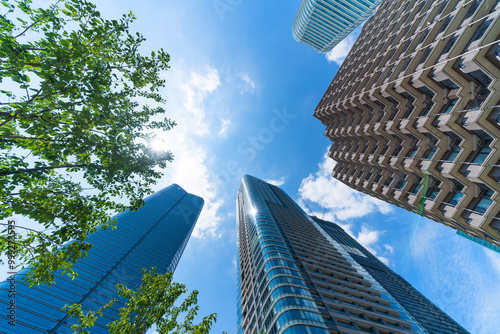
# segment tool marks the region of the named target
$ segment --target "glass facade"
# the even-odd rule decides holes
[[[309,217],[283,190],[246,174],[242,181],[237,200],[238,285],[237,304],[238,334],[254,334],[258,333],[275,334],[288,333],[293,334],[364,333],[386,334],[395,333],[468,333],[464,329],[365,249],[335,224]]]
[[[21,270],[15,277],[16,291],[15,302],[16,306],[15,325],[9,325],[5,312],[0,312],[1,333],[12,334],[73,333],[70,327],[74,323],[74,319],[67,319],[66,314],[60,310],[66,304],[80,303],[84,311],[95,310],[106,304],[113,298],[117,298],[117,302],[105,311],[102,318],[98,319],[91,332],[96,334],[107,333],[106,324],[117,319],[119,308],[124,306],[123,301],[118,297],[115,285],[121,283],[130,288],[137,288],[141,282],[143,268],[156,267],[160,273],[174,271],[186,245],[204,204],[203,198],[188,193],[179,186],[174,184],[146,198],[144,206],[135,212],[127,211],[115,216],[117,223],[115,229],[99,230],[86,239],[93,245],[87,257],[80,259],[74,267],[79,275],[74,279],[57,273],[53,286],[29,286],[21,280],[28,270]],[[0,308],[6,310],[10,302],[8,295],[10,284],[8,280],[0,283]]]
[[[332,49],[368,17],[382,1],[378,0],[303,0],[293,26],[293,36],[297,41],[312,46],[318,53],[326,53]]]

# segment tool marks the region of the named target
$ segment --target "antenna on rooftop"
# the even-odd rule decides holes
[[[306,206],[310,213],[313,217],[317,218],[316,214],[315,216],[314,214],[307,203],[303,198],[302,200]]]

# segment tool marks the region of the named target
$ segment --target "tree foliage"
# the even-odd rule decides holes
[[[119,318],[107,325],[109,334],[139,334],[144,332],[152,326],[156,325],[158,333],[163,334],[173,333],[208,334],[211,326],[216,320],[217,314],[212,314],[203,318],[199,324],[192,324],[198,311],[197,300],[198,291],[194,290],[188,296],[179,306],[175,306],[177,299],[187,292],[186,285],[172,282],[172,273],[160,274],[153,268],[149,270],[143,270],[142,284],[136,291],[121,284],[117,285],[118,293],[124,302],[125,307],[119,309]],[[113,305],[113,299],[108,304],[95,311],[84,313],[79,304],[68,305],[63,308],[69,316],[77,318],[77,323],[72,326],[73,332],[81,334],[90,334],[89,328],[93,327],[96,321],[102,316],[104,311]],[[178,320],[184,315],[184,320]]]
[[[86,241],[86,236],[101,226],[105,228],[113,224],[109,213],[141,207],[144,196],[150,193],[149,187],[161,176],[159,170],[172,160],[171,152],[154,152],[148,145],[156,132],[170,129],[175,123],[161,116],[165,112],[159,90],[165,83],[161,73],[168,68],[169,56],[163,49],[145,56],[138,51],[145,39],[140,33],[130,33],[129,24],[135,19],[132,13],[124,15],[118,20],[102,19],[95,5],[85,0],[70,0],[60,1],[45,9],[31,7],[31,0],[0,0],[0,18],[0,220],[15,215],[21,215],[39,222],[44,227],[42,231],[29,231],[17,238],[17,256],[32,268],[25,278],[30,284],[53,283],[53,272],[60,269],[72,275],[77,275],[71,268],[77,259],[86,255],[91,246]],[[5,253],[7,248],[6,239],[0,238],[0,252]],[[127,205],[115,203],[116,196],[129,200]]]

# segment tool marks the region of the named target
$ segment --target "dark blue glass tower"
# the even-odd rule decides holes
[[[51,286],[35,286],[30,288],[27,284],[21,281],[27,270],[20,271],[15,277],[16,287],[16,321],[14,326],[8,324],[7,311],[10,300],[8,293],[10,281],[0,282],[0,310],[0,333],[14,334],[73,333],[70,327],[75,319],[68,319],[61,309],[66,304],[80,303],[85,311],[98,309],[114,298],[119,299],[112,307],[107,309],[92,329],[92,333],[108,333],[105,325],[117,318],[119,308],[124,306],[117,295],[116,284],[121,283],[131,288],[140,286],[143,268],[156,267],[159,272],[174,271],[186,245],[204,204],[203,198],[188,193],[179,186],[174,184],[146,198],[144,206],[135,212],[126,211],[115,216],[117,223],[115,229],[99,230],[86,239],[93,245],[87,257],[80,259],[74,267],[78,273],[78,277],[73,280],[67,276],[56,274],[55,284]]]

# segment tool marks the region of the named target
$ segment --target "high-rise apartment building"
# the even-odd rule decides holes
[[[384,334],[437,333],[469,333],[353,239],[336,224],[310,217],[281,189],[248,175],[243,178],[237,200],[238,283],[237,304],[238,334],[260,333],[273,334],[348,334],[361,333]]]
[[[86,239],[93,245],[87,257],[79,260],[74,266],[79,276],[73,280],[66,275],[56,274],[55,283],[51,286],[29,286],[21,280],[28,270],[20,271],[15,277],[15,326],[7,323],[13,320],[6,318],[8,307],[11,301],[8,292],[11,283],[7,281],[0,283],[0,307],[6,312],[0,312],[0,332],[7,334],[73,333],[70,326],[76,322],[74,318],[69,320],[61,309],[66,304],[81,303],[83,311],[96,310],[105,305],[114,297],[118,300],[103,313],[103,317],[97,320],[96,325],[91,329],[91,333],[108,333],[106,324],[118,319],[118,309],[125,306],[114,285],[121,283],[130,288],[137,288],[141,282],[143,268],[157,267],[158,272],[174,271],[186,245],[204,204],[203,198],[187,193],[179,185],[174,184],[146,198],[143,206],[135,212],[126,211],[115,216],[117,223],[115,229],[99,230]]]
[[[332,49],[367,18],[383,0],[303,0],[300,8],[294,23],[292,32],[295,40],[313,47],[318,53],[326,53]]]
[[[492,244],[500,246],[500,208],[499,202],[500,182],[500,88],[499,1],[400,0],[388,0],[381,4],[364,25],[360,35],[317,107],[314,115],[327,127],[325,135],[333,141],[328,155],[337,162],[332,175],[349,186],[385,201],[422,215]]]

